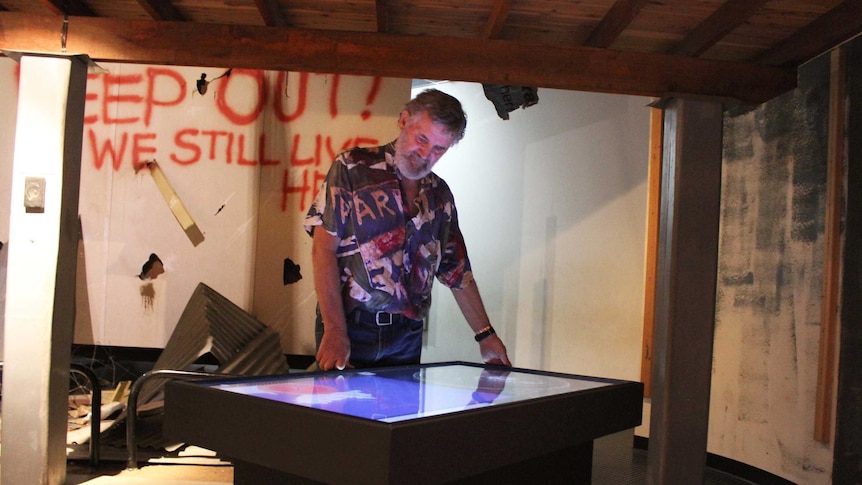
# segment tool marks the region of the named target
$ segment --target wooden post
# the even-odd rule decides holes
[[[703,483],[706,454],[715,312],[721,178],[723,113],[721,104],[712,102],[672,99],[665,106],[660,228],[656,282],[656,297],[649,452],[647,478],[649,484],[686,484]]]
[[[862,132],[862,42],[857,40],[846,45],[847,65],[846,87],[849,104],[847,112],[847,153],[845,230],[842,262],[841,293],[843,297],[840,314],[840,340],[834,442],[832,484],[845,484],[862,482],[862,416],[862,354],[859,350],[862,346],[862,257],[862,137],[857,135]]]

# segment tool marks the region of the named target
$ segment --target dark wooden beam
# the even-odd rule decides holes
[[[647,468],[647,484],[704,484],[712,366],[721,196],[722,141],[722,106],[718,103],[673,99],[666,104],[664,120],[661,202],[656,283],[649,449]]]
[[[154,20],[179,21],[183,21],[187,20],[174,6],[170,1],[160,0],[137,0],[139,4],[150,16]]]
[[[377,27],[377,32],[382,33],[387,33],[389,30],[389,20],[387,2],[386,0],[375,0],[375,8]]]
[[[508,16],[511,5],[511,0],[495,0],[492,6],[491,12],[482,33],[483,38],[489,39],[498,38]]]
[[[41,0],[39,2],[48,8],[57,15],[82,16],[86,16],[90,17],[95,16],[95,13],[87,4],[80,0]]]
[[[255,3],[262,18],[266,26],[287,27],[287,21],[276,0],[255,0]]]
[[[609,47],[631,22],[637,15],[643,6],[647,4],[648,0],[617,0],[616,2],[593,31],[585,43],[585,46],[605,48]]]
[[[711,15],[693,30],[678,44],[668,53],[695,57],[699,56],[752,16],[766,4],[769,0],[729,0],[724,3]]]
[[[169,65],[213,66],[306,72],[319,72],[404,78],[442,79],[660,97],[706,97],[747,104],[760,103],[796,87],[796,69],[655,54],[614,51],[587,47],[529,44],[499,40],[457,38],[249,26],[147,21],[123,21],[101,18],[76,17],[70,20],[67,51],[87,54],[95,61]],[[5,12],[0,14],[0,49],[48,51],[56,50],[62,18]]]
[[[862,298],[857,297],[862,293],[862,137],[858,136],[862,129],[862,43],[856,40],[847,46],[847,89],[846,164],[844,223],[841,287],[840,329],[839,362],[837,389],[835,430],[831,484],[858,483],[862,467],[862,425],[862,391],[862,352],[858,352],[862,345]]]
[[[783,41],[754,59],[754,62],[778,66],[798,66],[857,35],[862,29],[862,3],[858,0],[845,0],[845,1]]]

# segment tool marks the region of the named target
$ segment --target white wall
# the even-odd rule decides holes
[[[88,76],[80,202],[82,244],[79,253],[75,343],[163,348],[196,286],[204,282],[281,333],[284,353],[313,353],[313,292],[308,238],[301,229],[302,218],[334,154],[346,145],[386,143],[395,136],[397,115],[409,96],[410,81],[367,77],[235,70],[218,80],[226,68],[176,67],[103,64],[107,72]],[[188,238],[143,162],[155,159],[178,197],[205,237],[197,246]],[[10,129],[0,133],[0,184],[10,186],[15,95],[0,98],[0,119]],[[17,63],[0,57],[0,88],[5,93],[17,93]],[[301,265],[303,280],[286,286],[281,274],[285,257]],[[138,277],[152,252],[163,261],[165,272],[150,280]],[[1,202],[0,241],[8,240],[8,196]],[[205,94],[196,91],[195,83],[205,72],[210,83]]]
[[[442,83],[434,86],[459,98],[468,114],[467,136],[446,154],[434,170],[450,184],[454,193],[473,268],[492,322],[506,343],[515,366],[639,381],[642,330],[649,124],[649,110],[646,98],[539,89],[539,104],[512,112],[508,121],[500,119],[478,83]],[[437,284],[423,361],[465,360],[480,361],[476,345],[448,290]]]
[[[0,124],[3,128],[0,132],[0,189],[0,194],[10,194],[11,190],[14,146],[18,92],[18,63],[8,57],[0,57],[0,84],[3,94],[0,98]],[[7,261],[9,234],[10,211],[11,195],[0,196],[0,241],[5,246],[0,251],[0,319],[5,314]],[[3,360],[3,352],[4,332],[0,331],[0,360]]]
[[[303,219],[335,155],[342,150],[355,145],[367,146],[384,144],[394,139],[398,134],[397,119],[402,107],[410,98],[410,80],[347,76],[301,75],[308,78],[306,107],[302,116],[291,122],[287,130],[272,133],[265,125],[261,127],[285,155],[285,163],[262,167],[260,175],[260,201],[257,216],[258,229],[255,255],[254,298],[254,314],[280,332],[285,353],[313,355],[315,351],[314,324],[316,301],[311,260],[311,239],[302,229]],[[283,270],[285,257],[300,266],[303,279],[293,284],[283,284]],[[296,100],[301,79],[294,79],[288,100]],[[337,105],[337,114],[331,111]]]

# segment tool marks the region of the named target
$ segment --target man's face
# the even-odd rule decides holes
[[[399,125],[401,132],[395,144],[395,164],[403,177],[412,180],[418,180],[429,174],[433,167],[453,143],[454,137],[448,133],[442,125],[434,122],[426,113],[422,111],[411,116],[406,110],[401,113],[399,120]]]

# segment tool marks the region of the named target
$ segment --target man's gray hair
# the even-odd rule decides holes
[[[420,112],[426,112],[434,122],[444,125],[448,133],[453,136],[453,145],[462,139],[466,131],[467,118],[459,101],[450,95],[436,89],[426,89],[406,104],[404,108],[411,116]]]

